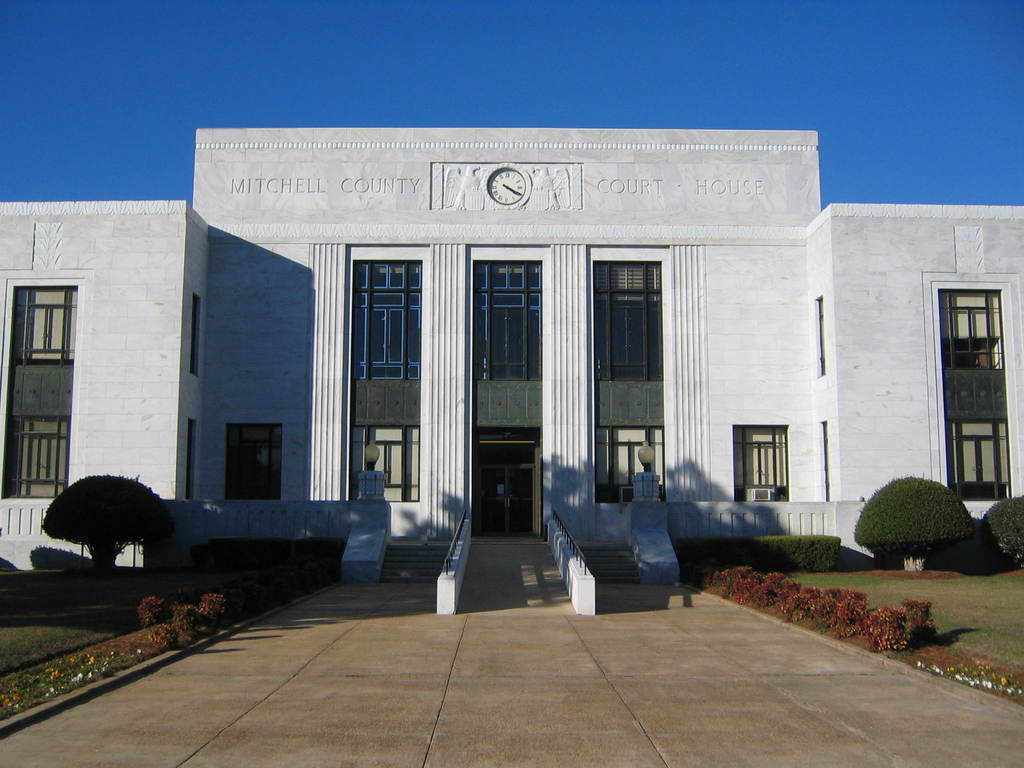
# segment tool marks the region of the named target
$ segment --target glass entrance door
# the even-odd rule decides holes
[[[474,533],[483,535],[516,536],[536,534],[539,529],[539,493],[537,469],[537,456],[539,448],[539,429],[504,429],[479,433],[476,454],[474,526]]]
[[[533,533],[534,465],[501,465],[481,466],[481,533],[490,534],[519,535]]]

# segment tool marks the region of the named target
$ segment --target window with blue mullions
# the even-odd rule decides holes
[[[503,263],[477,262],[474,267],[474,375],[479,380],[537,380],[541,378],[541,265],[537,263]]]
[[[354,266],[355,298],[353,346],[354,374],[357,379],[417,380],[420,376],[421,286],[421,268],[418,262],[357,262]]]

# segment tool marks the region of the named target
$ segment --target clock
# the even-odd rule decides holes
[[[496,203],[505,206],[510,206],[522,202],[528,192],[528,183],[524,174],[517,170],[509,167],[503,167],[494,171],[488,179],[486,187],[489,195]]]

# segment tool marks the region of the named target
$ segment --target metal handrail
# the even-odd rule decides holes
[[[452,563],[454,559],[455,549],[460,538],[468,515],[468,511],[464,510],[448,550],[444,563],[444,568],[443,573],[450,574]]]
[[[552,517],[562,534],[568,542],[571,554],[575,557],[585,574],[589,574],[590,572],[581,548],[579,546],[570,532],[558,515],[557,511],[552,510]]]

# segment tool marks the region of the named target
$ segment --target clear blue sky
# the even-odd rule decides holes
[[[823,202],[1024,204],[1024,0],[838,0],[826,2],[760,0],[593,2],[457,0],[356,2],[316,0],[220,2],[216,1],[0,0],[0,200],[129,199],[191,199],[194,130],[198,127],[380,126],[512,126],[758,129],[814,129],[819,131]]]

